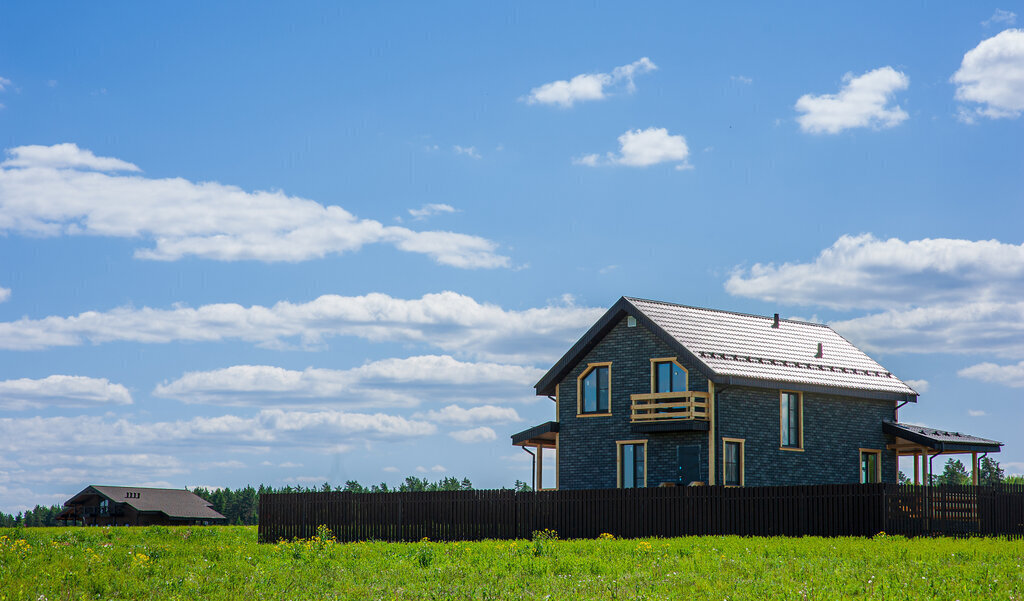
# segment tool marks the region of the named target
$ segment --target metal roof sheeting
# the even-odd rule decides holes
[[[65,503],[66,506],[73,504],[78,498],[91,493],[98,493],[114,502],[125,503],[141,512],[162,512],[172,518],[226,520],[224,516],[212,509],[209,502],[189,491],[181,489],[166,489],[137,487],[103,486],[94,485],[87,488]]]
[[[625,297],[626,301],[672,337],[717,375],[837,388],[917,395],[914,390],[826,325],[781,319],[778,328],[772,327],[775,318],[693,307],[643,299]],[[816,357],[820,343],[823,356]]]

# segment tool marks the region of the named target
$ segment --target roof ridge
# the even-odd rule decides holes
[[[638,301],[665,305],[690,309],[748,317],[773,320],[775,316],[770,316],[706,307],[702,307],[652,299],[624,296],[627,301]],[[826,328],[832,330],[828,324],[779,317],[781,322],[787,322],[796,324],[807,325]]]

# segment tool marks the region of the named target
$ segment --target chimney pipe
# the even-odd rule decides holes
[[[774,317],[774,321],[772,326],[770,327],[778,329],[780,327],[780,323],[779,314],[775,312]]]
[[[822,358],[823,356],[823,343],[819,342],[817,348],[817,354],[814,356],[817,358]]]

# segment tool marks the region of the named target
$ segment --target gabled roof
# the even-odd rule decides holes
[[[792,320],[780,319],[778,328],[773,327],[774,318],[626,297],[622,297],[552,368],[536,385],[538,395],[554,395],[554,386],[625,315],[631,315],[680,354],[695,364],[715,383],[782,388],[915,402],[918,393],[826,325]],[[822,353],[817,357],[820,343]]]
[[[172,518],[197,519],[227,519],[223,515],[213,510],[209,502],[189,491],[181,489],[169,489],[94,485],[88,487],[67,501],[64,505],[69,506],[83,503],[89,496],[98,495],[113,502],[124,503],[141,512],[161,512]]]
[[[899,437],[914,443],[923,445],[929,448],[945,452],[999,452],[1003,443],[975,436],[911,424],[894,422],[883,422],[883,432]]]

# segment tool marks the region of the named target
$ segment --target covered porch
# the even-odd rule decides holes
[[[934,468],[932,462],[938,455],[971,454],[971,485],[979,485],[979,460],[987,454],[999,452],[1003,443],[971,435],[911,424],[895,422],[883,422],[883,432],[895,437],[895,442],[887,447],[901,457],[910,456],[914,457],[913,484],[929,484]]]
[[[550,480],[554,486],[544,487],[544,481],[543,458],[545,449],[554,450],[557,457],[559,422],[550,421],[512,435],[512,444],[520,447],[533,456],[533,478],[532,489],[537,490],[557,490],[557,462],[555,472]]]

